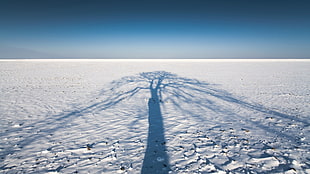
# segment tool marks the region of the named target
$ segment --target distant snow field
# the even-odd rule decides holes
[[[310,173],[310,60],[304,60],[139,60],[15,60],[0,61],[0,173],[155,173]]]

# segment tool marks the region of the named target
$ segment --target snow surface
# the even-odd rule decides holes
[[[0,125],[1,129],[0,156],[0,173],[176,173],[310,173],[310,120],[310,60],[191,60],[44,60],[8,60],[0,62]]]

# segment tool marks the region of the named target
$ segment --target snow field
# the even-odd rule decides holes
[[[310,173],[309,119],[310,109],[310,81],[309,77],[310,62],[306,60],[300,61],[211,61],[205,60],[183,61],[121,61],[104,60],[100,61],[0,61],[0,115],[1,136],[0,149],[1,173],[141,173],[148,140],[149,116],[148,102],[150,97],[148,78],[153,78],[157,81],[162,78],[160,107],[163,120],[165,142],[161,142],[166,148],[169,160],[159,157],[153,160],[160,162],[164,159],[170,163],[163,167],[162,173]],[[171,171],[164,170],[169,167]]]

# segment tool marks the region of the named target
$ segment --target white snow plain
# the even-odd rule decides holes
[[[177,173],[310,173],[310,120],[310,60],[305,60],[2,60],[0,64],[0,137],[0,173]]]

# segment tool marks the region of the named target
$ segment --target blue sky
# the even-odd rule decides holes
[[[7,58],[310,58],[310,2],[301,0],[297,1],[291,0],[276,1],[252,0],[217,1],[199,0],[149,0],[139,1],[117,0],[58,0],[26,0],[1,0],[0,5],[0,58]]]

